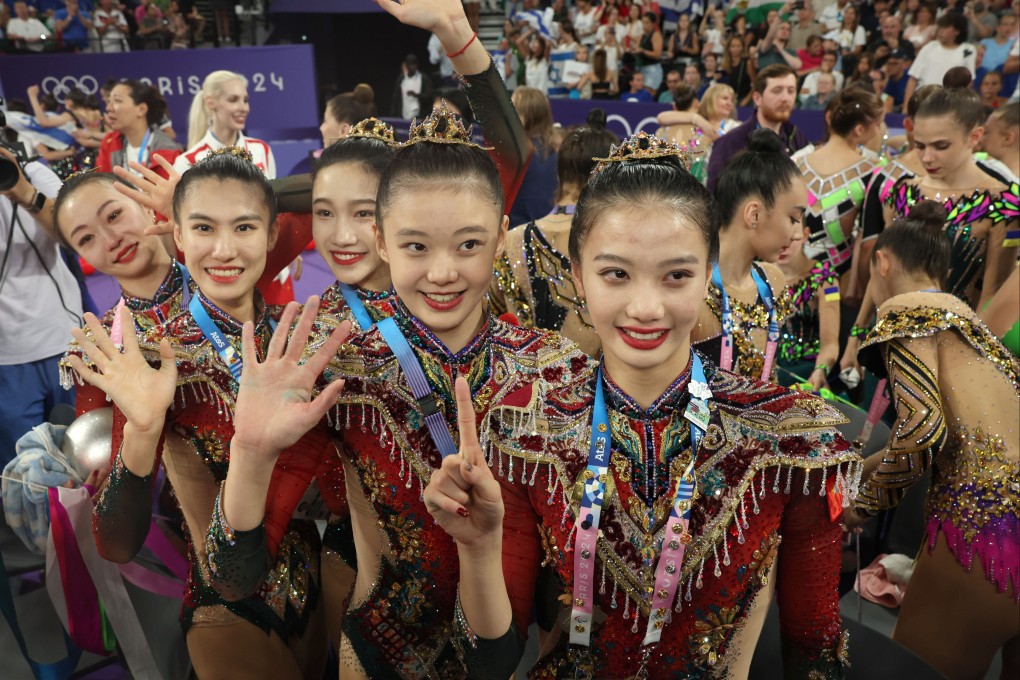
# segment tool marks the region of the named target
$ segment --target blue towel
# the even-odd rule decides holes
[[[49,527],[48,504],[48,488],[60,486],[72,481],[81,486],[83,482],[61,449],[67,427],[45,423],[34,428],[19,439],[16,445],[16,457],[3,469],[2,492],[4,510],[8,524],[29,549],[41,555],[45,554]]]

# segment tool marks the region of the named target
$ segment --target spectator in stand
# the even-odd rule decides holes
[[[616,73],[618,69],[624,54],[622,43],[626,36],[626,26],[617,23],[614,29],[612,22],[603,26],[599,29],[607,29],[600,34],[597,43],[597,48],[605,51],[608,69]],[[614,8],[613,13],[617,12]],[[623,37],[620,29],[622,29]]]
[[[543,92],[526,86],[517,88],[512,95],[512,101],[522,124],[534,147],[533,153],[520,189],[509,211],[509,224],[513,227],[547,216],[554,207],[557,179],[557,154],[553,144],[553,118],[547,95]]]
[[[65,9],[57,11],[54,15],[54,29],[61,34],[61,39],[66,50],[75,51],[81,51],[89,49],[89,33],[94,26],[91,16],[80,8],[77,0],[65,0]]]
[[[430,111],[433,98],[433,90],[431,79],[418,68],[418,60],[416,54],[407,54],[401,65],[401,75],[395,83],[391,99],[391,115],[407,120],[426,115]]]
[[[894,110],[905,112],[907,100],[906,93],[909,77],[907,70],[910,62],[906,54],[900,50],[894,50],[888,55],[882,68],[888,78],[885,91],[891,97]]]
[[[191,46],[193,47],[202,42],[204,34],[206,19],[199,11],[197,6],[193,0],[180,0],[178,4],[182,13],[187,21],[191,29]]]
[[[978,46],[978,56],[981,70],[986,71],[1001,70],[1007,60],[1010,49],[1017,39],[1018,18],[1012,11],[1007,11],[1000,18],[994,36],[983,39]]]
[[[599,48],[594,51],[592,66],[592,70],[584,76],[591,78],[591,99],[596,100],[616,100],[619,90],[617,72],[608,66],[607,51],[603,48]]]
[[[782,64],[787,65],[795,71],[801,70],[802,62],[795,52],[787,47],[790,34],[790,22],[778,18],[772,24],[769,30],[758,46],[750,48],[752,55],[756,54],[756,65],[759,70],[763,69],[774,64]]]
[[[929,84],[941,84],[946,72],[956,66],[963,66],[969,69],[972,75],[976,72],[976,49],[971,45],[962,41],[966,33],[966,19],[959,13],[946,13],[938,21],[936,39],[923,47],[918,53],[909,71],[910,80],[907,85],[906,96],[908,100],[917,87]]]
[[[192,43],[192,28],[188,20],[183,14],[177,0],[170,0],[167,10],[166,17],[171,38],[170,43],[170,49],[189,49]]]
[[[829,36],[834,38],[838,44],[843,58],[844,71],[854,67],[867,42],[865,30],[859,23],[859,15],[856,6],[851,4],[845,7],[842,16],[842,22],[840,28]]]
[[[796,100],[797,90],[797,75],[788,65],[775,64],[762,70],[757,75],[752,96],[756,110],[746,122],[720,138],[714,144],[708,170],[708,190],[714,191],[716,181],[731,158],[747,146],[751,133],[760,127],[770,129],[777,133],[783,144],[786,153],[791,155],[808,144],[806,137],[789,119]]]
[[[696,96],[700,97],[701,93],[707,88],[703,80],[701,72],[697,64],[691,63],[685,67],[683,79],[686,85],[695,91]]]
[[[842,73],[835,69],[837,58],[836,53],[830,51],[823,54],[822,60],[818,70],[811,72],[805,77],[800,90],[800,96],[803,98],[817,93],[817,80],[821,73],[830,73],[834,76],[835,91],[839,92],[843,89],[844,77]]]
[[[632,4],[627,11],[627,19],[626,23],[628,30],[623,46],[625,51],[630,52],[639,44],[644,33],[644,25],[639,4]]]
[[[916,11],[910,26],[908,26],[904,32],[903,36],[913,44],[916,50],[919,50],[935,37],[936,32],[935,17],[934,12],[928,5],[921,5]]]
[[[640,71],[634,71],[631,75],[629,83],[629,89],[625,92],[621,93],[619,97],[621,101],[630,102],[643,102],[647,103],[654,102],[655,99],[650,89],[645,86],[644,74]]]
[[[740,122],[734,118],[736,111],[736,103],[734,89],[726,84],[719,83],[710,86],[701,99],[699,114],[708,122],[709,128],[715,132],[715,136],[719,137],[740,126]]]
[[[102,52],[106,53],[130,51],[128,41],[130,30],[125,16],[114,4],[114,0],[99,0],[99,9],[95,11],[95,29],[100,38],[99,44]]]
[[[792,23],[788,48],[798,51],[807,47],[811,36],[825,34],[829,30],[823,25],[815,20],[814,9],[810,1],[801,1],[797,11],[796,21]]]
[[[747,105],[750,100],[757,71],[753,62],[749,57],[742,38],[735,34],[728,39],[726,51],[724,55],[722,69],[729,83],[734,90],[740,106]]]
[[[154,0],[139,0],[139,5],[135,7],[134,14],[136,25],[140,26],[143,20],[147,15],[149,7],[155,5]],[[160,19],[162,19],[163,15],[161,9],[156,5],[156,10]]]
[[[30,16],[28,4],[22,0],[18,0],[14,4],[15,16],[8,21],[6,29],[8,40],[14,43],[16,49],[34,52],[41,52],[51,43],[52,35],[49,29],[38,19]]]
[[[830,4],[826,5],[819,15],[819,21],[825,26],[828,31],[835,31],[839,30],[843,23],[844,11],[849,4],[849,0],[837,0],[835,4]]]
[[[525,61],[525,85],[541,92],[546,95],[550,86],[549,69],[549,54],[551,50],[551,44],[542,36],[534,31],[523,35],[521,39],[525,46],[524,53],[528,55]]]
[[[452,62],[446,53],[437,35],[434,32],[430,37],[427,47],[429,55],[429,62],[438,69],[439,82],[442,87],[450,87],[456,84]]]
[[[234,4],[233,0],[211,0],[210,4],[214,14],[217,36],[217,45],[226,44],[232,42],[231,15],[234,9]]]
[[[575,30],[572,24],[566,22],[560,25],[558,39],[555,49],[559,50],[572,51],[580,44]]]
[[[699,36],[692,26],[690,14],[681,14],[678,21],[677,29],[671,36],[667,43],[667,58],[673,65],[685,65],[697,59],[701,53],[701,45]]]
[[[879,68],[875,68],[870,73],[870,80],[872,85],[872,89],[880,98],[885,114],[893,111],[894,103],[892,96],[885,91],[888,84],[888,76],[884,70]]]
[[[853,71],[844,85],[848,86],[863,80],[868,83],[870,88],[870,74],[874,67],[874,59],[872,55],[868,53],[863,53],[857,61]]]
[[[661,84],[663,76],[662,68],[660,62],[663,52],[664,42],[662,33],[657,22],[657,16],[652,12],[645,12],[642,17],[642,34],[636,45],[632,43],[630,51],[635,57],[635,67],[643,74],[645,83],[652,91],[656,91]]]
[[[166,172],[153,157],[158,155],[173,163],[181,148],[160,127],[160,123],[165,119],[166,103],[154,88],[137,80],[121,80],[111,89],[107,105],[107,122],[111,131],[106,134],[101,145],[95,168],[102,172],[111,172],[114,166],[129,169],[128,161],[135,161],[165,176]]]
[[[611,33],[617,45],[621,44],[628,35],[628,27],[621,19],[620,10],[618,6],[614,6],[602,13],[605,20],[598,28],[596,32],[595,42],[596,46],[602,46],[606,44]]]
[[[598,26],[597,11],[590,0],[576,0],[575,4],[574,15],[572,23],[579,41],[590,48],[594,46],[596,41],[596,33]]]
[[[999,94],[1003,86],[1003,82],[1002,75],[996,71],[988,71],[984,75],[980,82],[979,89],[982,104],[993,109],[997,109],[1007,101],[1000,97]]]
[[[880,62],[886,58],[891,52],[898,51],[902,52],[908,60],[912,60],[915,54],[915,48],[913,43],[903,37],[902,32],[902,22],[900,18],[894,15],[889,15],[881,22],[881,36],[875,40],[867,47],[867,51],[873,53]]]
[[[834,73],[829,72],[819,72],[815,85],[816,92],[802,99],[799,108],[803,110],[818,111],[824,111],[836,93]]]
[[[706,12],[702,21],[699,31],[703,46],[702,53],[703,57],[712,54],[721,57],[724,52],[724,46],[726,34],[725,15],[722,10],[717,9],[710,12]]]
[[[666,89],[658,96],[657,101],[663,103],[673,104],[675,101],[676,93],[681,84],[685,80],[678,69],[671,69],[666,74]]]
[[[797,50],[797,55],[801,62],[801,67],[798,71],[799,75],[804,75],[820,68],[824,54],[823,47],[823,41],[821,35],[813,35],[808,38],[806,48]]]
[[[968,21],[968,32],[966,40],[974,44],[995,34],[999,21],[994,13],[989,10],[989,4],[980,1],[966,3],[963,8],[962,13]],[[1012,15],[1015,19],[1015,14],[1007,10],[1003,15]]]
[[[704,72],[703,77],[705,89],[716,83],[727,83],[728,79],[726,75],[720,68],[719,64],[720,58],[713,53],[705,54],[702,60]],[[703,93],[699,93],[700,99]]]
[[[149,4],[145,14],[138,28],[136,36],[142,50],[151,50],[166,49],[169,43],[171,33],[168,22],[155,4]]]
[[[741,41],[743,49],[746,51],[757,41],[757,36],[747,25],[747,21],[746,16],[742,14],[738,14],[734,20],[731,26],[730,36],[738,37]]]

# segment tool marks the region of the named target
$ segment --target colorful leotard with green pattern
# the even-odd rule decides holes
[[[839,299],[838,276],[829,262],[823,261],[815,263],[808,275],[799,281],[787,287],[788,295],[793,309],[782,330],[779,347],[779,360],[784,363],[794,363],[815,358],[819,351],[821,343],[818,306],[811,303],[819,292],[827,299]]]
[[[839,275],[849,270],[853,249],[855,234],[848,235],[843,231],[842,219],[858,208],[864,200],[867,184],[876,166],[876,161],[871,158],[862,158],[852,165],[832,175],[824,176],[812,168],[805,156],[796,162],[807,184],[809,192],[809,205],[804,217],[804,224],[812,230],[804,250],[810,258],[827,261]]]
[[[974,287],[984,269],[987,249],[987,237],[974,234],[974,225],[983,220],[990,220],[993,225],[1007,222],[1007,236],[1003,243],[1004,248],[1020,244],[1020,233],[1016,229],[1020,216],[1020,187],[1014,182],[1010,187],[998,194],[984,189],[976,190],[969,195],[955,198],[949,196],[942,202],[948,213],[945,231],[951,242],[951,263],[945,290],[965,300],[971,300]],[[927,198],[918,186],[902,178],[888,195],[887,203],[894,211],[897,218],[906,217],[914,204]]]

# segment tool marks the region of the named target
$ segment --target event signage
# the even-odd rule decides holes
[[[109,78],[133,78],[152,84],[166,100],[176,130],[185,131],[187,124],[189,107],[205,76],[217,68],[242,73],[248,79],[251,110],[247,128],[261,132],[318,126],[314,57],[312,45],[287,45],[283,46],[244,47],[217,50],[205,49],[96,54],[56,55],[29,55],[0,59],[0,81],[5,98],[27,100],[26,89],[38,84],[43,92],[52,94],[61,102],[73,86],[98,97],[100,87]]]

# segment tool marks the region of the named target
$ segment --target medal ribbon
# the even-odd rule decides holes
[[[571,644],[590,646],[595,579],[595,562],[599,525],[611,452],[611,432],[604,396],[602,368],[598,371],[593,411],[589,457],[580,509],[577,516],[574,549],[574,584],[570,638]],[[678,589],[682,562],[686,546],[691,540],[688,530],[693,499],[696,495],[696,482],[693,471],[697,451],[709,421],[708,400],[710,396],[701,358],[692,351],[692,373],[689,385],[690,399],[684,415],[691,423],[691,459],[679,481],[663,543],[662,551],[655,570],[656,576],[647,631],[642,646],[652,645],[659,642],[669,609]]]
[[[374,323],[363,301],[352,286],[341,282],[339,285],[341,292],[348,306],[351,310],[360,327],[361,330],[366,331],[373,327]]]
[[[774,298],[770,286],[761,273],[756,267],[752,267],[751,273],[759,294],[768,313],[768,332],[765,357],[760,380],[767,382],[770,377],[775,358],[780,332],[776,314]],[[719,365],[724,370],[732,370],[733,362],[733,331],[732,306],[726,294],[718,264],[714,264],[712,278],[713,283],[719,291],[722,305],[722,317],[721,321],[723,332]]]

